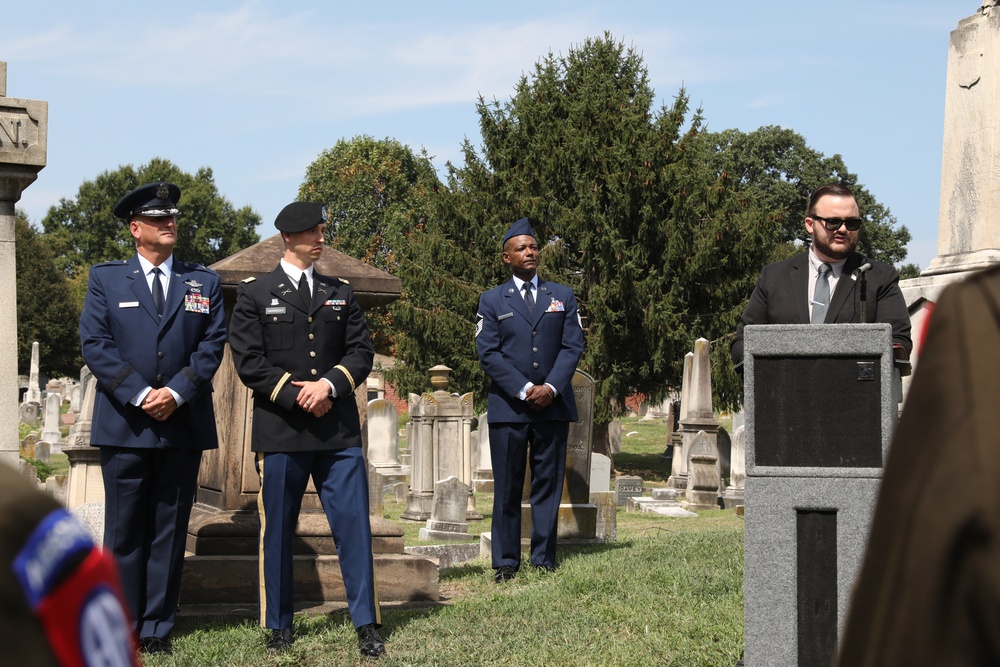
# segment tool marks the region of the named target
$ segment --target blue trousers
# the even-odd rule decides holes
[[[564,482],[569,421],[546,421],[542,422],[489,424],[491,456],[494,476],[494,500],[492,522],[492,565],[494,569],[505,565],[520,568],[521,504],[526,468],[530,463],[531,475],[530,501],[532,525],[531,534],[530,561],[533,565],[556,566],[558,513]]]
[[[175,623],[182,573],[188,523],[196,489],[202,451],[174,448],[155,449],[101,446],[100,453],[106,503],[104,543],[112,552],[118,565],[125,597],[139,637],[167,638]]]
[[[355,627],[381,622],[374,571],[368,497],[367,466],[360,446],[345,449],[324,451],[256,453],[256,466],[261,482],[258,503],[260,521],[259,548],[261,585],[260,624],[269,629],[291,629],[294,606],[292,543],[304,493],[310,476],[318,492],[336,546],[350,614]]]

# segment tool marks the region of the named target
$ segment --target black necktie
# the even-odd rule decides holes
[[[310,309],[311,303],[311,294],[305,273],[302,273],[300,279],[298,287],[298,293],[307,311]]]
[[[525,291],[525,302],[529,315],[534,315],[535,300],[533,296],[531,287],[532,287],[531,283],[525,282],[523,288]]]
[[[814,291],[812,307],[811,323],[816,324],[824,323],[830,300],[830,289],[829,278],[832,268],[830,264],[825,262],[820,265]]]
[[[152,271],[153,279],[151,289],[154,306],[159,316],[162,316],[164,309],[164,294],[162,284],[160,279],[161,271],[159,267],[154,267]]]

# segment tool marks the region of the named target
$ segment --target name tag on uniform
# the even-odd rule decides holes
[[[272,314],[286,314],[286,307],[281,307],[269,307],[265,309],[265,314],[271,315]]]
[[[505,314],[497,316],[497,320],[500,321],[510,318],[514,316],[514,312],[510,312]]]
[[[119,302],[119,308],[135,308],[140,306],[139,301],[132,301],[128,302]]]
[[[202,295],[189,293],[185,295],[184,300],[185,311],[206,314],[210,314],[210,298]]]
[[[563,302],[562,302],[553,298],[545,312],[564,312],[565,308]]]

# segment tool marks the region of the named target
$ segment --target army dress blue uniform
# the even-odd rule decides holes
[[[261,580],[260,621],[263,628],[290,629],[294,608],[292,543],[302,498],[310,475],[313,479],[335,541],[354,627],[381,623],[374,574],[369,513],[366,463],[363,457],[360,422],[353,390],[370,374],[375,354],[362,311],[346,281],[314,273],[311,302],[306,306],[280,264],[272,273],[240,283],[231,322],[230,344],[239,378],[254,392],[252,451],[257,453],[256,463],[261,480],[260,503]],[[323,378],[330,382],[336,395],[328,412],[319,418],[296,405],[299,389],[292,381],[314,381]]]
[[[128,260],[103,263],[92,267],[80,325],[83,358],[97,380],[90,444],[100,447],[106,498],[105,544],[112,549],[120,570],[126,596],[140,639],[151,637],[167,639],[174,624],[188,523],[202,451],[218,447],[210,381],[221,363],[226,333],[219,275],[202,266],[182,263],[174,257],[162,316],[158,315],[137,255]],[[166,421],[157,421],[129,401],[147,387],[172,389],[184,402]]]
[[[530,315],[524,300],[512,277],[508,282],[482,294],[479,302],[476,344],[481,366],[491,379],[488,400],[491,456],[495,481],[494,506],[492,524],[492,567],[520,567],[521,500],[527,457],[532,473],[530,496],[532,523],[530,560],[534,566],[555,568],[558,512],[564,479],[569,422],[579,419],[571,383],[584,345],[576,299],[570,287],[538,279],[534,315]],[[529,382],[533,384],[549,384],[558,392],[551,404],[541,410],[532,410],[518,395]]]

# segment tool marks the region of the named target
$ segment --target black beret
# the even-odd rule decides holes
[[[504,236],[502,245],[505,245],[508,240],[516,236],[527,235],[535,238],[535,235],[528,218],[524,217],[513,223]]]
[[[140,186],[120,199],[113,209],[114,215],[125,220],[130,220],[133,215],[143,215],[151,217],[162,217],[175,216],[179,214],[177,204],[181,196],[180,188],[176,185],[168,182],[160,182]]]
[[[308,230],[327,220],[326,206],[312,202],[294,202],[284,207],[275,219],[275,226],[279,231],[292,233]]]

